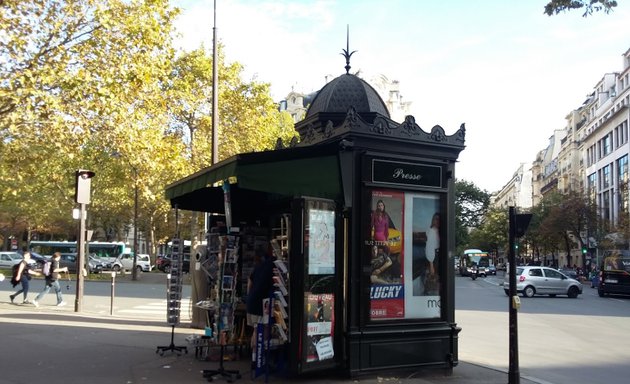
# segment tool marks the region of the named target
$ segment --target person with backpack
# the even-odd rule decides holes
[[[37,276],[41,275],[37,272],[30,270],[30,263],[31,255],[29,251],[24,251],[23,255],[23,259],[19,263],[14,265],[12,269],[12,276],[11,283],[14,288],[20,283],[22,288],[10,296],[11,303],[14,303],[14,299],[21,293],[23,294],[23,300],[22,304],[30,304],[30,303],[27,297],[29,292],[29,282],[33,276],[31,275]]]
[[[68,267],[60,267],[60,262],[61,254],[55,251],[48,267],[45,263],[43,270],[49,273],[44,273],[45,281],[45,289],[36,296],[32,303],[37,307],[39,306],[39,301],[53,288],[56,294],[57,302],[57,306],[61,307],[66,305],[66,303],[63,299],[60,286],[58,281],[60,277],[60,273],[68,273]]]

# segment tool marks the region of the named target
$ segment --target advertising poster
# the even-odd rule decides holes
[[[404,264],[403,229],[404,194],[400,192],[381,190],[373,190],[371,194],[369,233],[365,242],[364,251],[366,256],[370,261],[371,272],[370,279],[370,319],[375,320],[380,320],[401,318],[405,317],[405,275],[403,269]]]
[[[407,294],[405,298],[406,318],[438,318],[441,314],[439,265],[440,261],[439,253],[440,241],[440,222],[439,199],[437,195],[431,194],[416,194],[406,193],[405,198],[405,205],[407,209],[405,220],[405,227],[408,231],[405,241],[405,247],[408,251],[404,266],[405,288]]]
[[[308,275],[330,274],[334,273],[335,267],[335,228],[334,223],[335,215],[334,211],[330,210],[308,209],[309,229],[309,234],[308,250],[309,254]]]
[[[307,293],[305,296],[305,312],[307,316],[306,320],[307,324],[305,345],[307,362],[313,362],[326,360],[334,357],[333,337],[334,329],[334,294],[315,294]]]

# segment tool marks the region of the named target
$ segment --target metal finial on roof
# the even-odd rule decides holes
[[[347,45],[346,49],[342,49],[343,52],[341,53],[346,59],[346,67],[345,65],[346,73],[348,74],[351,67],[350,64],[350,59],[352,55],[357,50],[350,52],[349,47],[349,25],[347,25]]]

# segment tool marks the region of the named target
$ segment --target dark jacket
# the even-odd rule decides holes
[[[262,316],[263,310],[262,300],[269,297],[272,291],[273,283],[273,262],[270,257],[266,257],[265,260],[256,265],[250,276],[252,283],[250,292],[248,292],[246,305],[247,313]]]

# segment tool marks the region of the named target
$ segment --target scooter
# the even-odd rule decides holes
[[[471,271],[471,278],[472,280],[476,280],[478,276],[478,267],[475,265],[473,265]]]

